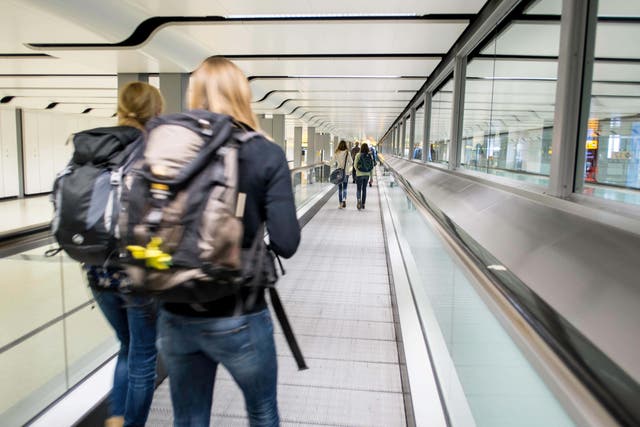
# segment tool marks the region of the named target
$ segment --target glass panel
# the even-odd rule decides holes
[[[67,387],[65,364],[64,333],[62,322],[59,322],[6,351],[0,354],[0,418],[2,425],[11,426],[23,425],[40,411],[66,391]],[[19,320],[10,324],[18,326]]]
[[[4,346],[63,314],[62,289],[59,259],[55,258],[44,258],[44,251],[54,246],[50,246],[30,250],[0,259],[0,269],[3,275],[3,285],[0,289],[0,326],[0,347]]]
[[[305,168],[294,171],[291,175],[296,206],[299,208],[310,200],[316,195],[324,191],[333,185],[328,182],[328,180],[330,173],[330,167],[328,165],[312,168]]]
[[[0,289],[0,322],[4,327],[0,329],[0,417],[5,425],[22,425],[102,364],[117,352],[118,344],[113,332],[104,319],[102,313],[91,304],[92,297],[78,263],[62,254],[49,258],[44,256],[45,251],[58,245],[46,244],[46,237],[38,247],[17,252],[0,259],[0,268],[8,284]]]
[[[412,151],[412,159],[422,159],[422,153],[424,140],[425,110],[424,103],[421,106],[417,108],[415,116],[415,136]]]
[[[411,116],[407,116],[407,117],[405,121],[405,135],[404,148],[403,157],[408,158],[406,159],[410,158],[409,153],[410,153],[412,148],[411,133],[411,128],[413,119]]]
[[[546,185],[550,171],[555,96],[557,75],[557,58],[559,43],[559,22],[546,22],[542,24],[518,23],[509,26],[484,47],[480,55],[469,61],[466,74],[463,128],[463,143],[461,151],[461,164],[463,168],[499,175],[532,183]]]
[[[640,205],[640,83],[637,78],[640,73],[640,45],[628,41],[640,39],[640,22],[598,22],[596,32],[595,60],[592,87],[592,92],[585,150],[585,159],[583,168],[584,186],[582,190],[584,194],[636,205]],[[608,0],[600,0],[598,16],[623,16],[636,18],[640,16],[640,8],[632,2],[620,2]]]
[[[443,397],[453,426],[475,425],[479,427],[544,426],[564,427],[575,425],[553,394],[475,290],[474,286],[451,256],[436,233],[399,186],[390,187],[390,176],[385,176],[381,182],[388,196],[409,277],[422,319],[435,317],[438,331],[430,330],[429,346]]]
[[[451,138],[452,114],[453,84],[453,80],[449,79],[447,83],[439,90],[433,94],[432,101],[430,125],[429,146],[428,161],[433,162],[448,163],[449,150],[449,146]]]

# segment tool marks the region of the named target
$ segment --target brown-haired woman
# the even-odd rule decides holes
[[[346,204],[348,180],[349,176],[347,171],[351,170],[353,163],[350,153],[347,147],[346,141],[341,140],[334,154],[333,161],[334,167],[344,169],[344,177],[342,182],[338,184],[339,209],[346,208]]]
[[[253,299],[252,292],[247,289],[239,294],[195,306],[168,302],[161,307],[158,325],[158,348],[167,366],[176,426],[209,426],[214,384],[218,363],[224,366],[242,390],[251,426],[279,426],[276,389],[277,381],[277,363],[271,319],[262,289],[254,305],[247,302]],[[300,228],[297,220],[289,170],[284,150],[260,135],[242,144],[239,154],[239,193],[246,193],[246,204],[243,219],[244,232],[243,247],[250,247],[262,223],[266,223],[271,247],[276,253],[286,258],[294,254],[300,241]],[[250,106],[251,94],[247,78],[235,64],[222,57],[209,57],[191,75],[188,92],[188,103],[190,109],[204,109],[232,116],[244,128],[257,128],[256,120]]]
[[[134,426],[144,426],[147,419],[155,388],[156,361],[157,353],[155,345],[157,308],[155,303],[150,297],[133,295],[117,292],[122,281],[126,278],[125,273],[117,268],[85,265],[89,284],[97,304],[116,333],[120,346],[114,376],[113,388],[109,398],[109,417],[104,424],[109,427]],[[144,127],[147,121],[161,113],[165,104],[159,90],[144,82],[130,82],[119,91],[117,112],[118,126],[97,129],[92,133],[100,139],[83,141],[87,143],[83,149],[88,156],[94,149],[96,153],[112,140],[118,141],[117,146],[127,146],[131,144],[140,143],[145,134]]]
[[[368,144],[364,143],[361,145],[360,152],[354,157],[354,167],[356,171],[357,197],[357,209],[360,210],[365,208],[367,185],[367,183],[371,177],[372,178],[374,162],[369,149]]]

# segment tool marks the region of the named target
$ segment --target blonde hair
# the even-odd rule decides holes
[[[119,92],[117,112],[118,120],[118,124],[122,126],[130,126],[143,129],[148,120],[162,113],[164,106],[164,100],[158,89],[146,83],[137,81],[126,84]]]
[[[193,109],[205,109],[216,113],[229,115],[237,121],[249,126],[255,130],[260,131],[257,120],[251,108],[251,92],[248,80],[242,71],[233,63],[227,59],[219,56],[212,56],[205,59],[191,75],[188,90],[188,108]]]

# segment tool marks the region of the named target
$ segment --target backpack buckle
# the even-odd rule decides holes
[[[118,186],[121,184],[122,178],[122,173],[119,169],[118,171],[111,171],[110,178],[110,182],[112,186]]]
[[[200,119],[199,118],[198,123],[200,125],[201,131],[204,135],[211,136],[213,135],[213,131],[210,122],[204,119]]]
[[[169,185],[160,183],[151,183],[150,187],[150,191],[154,199],[164,200],[169,199],[172,194]]]

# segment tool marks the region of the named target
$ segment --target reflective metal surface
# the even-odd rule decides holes
[[[507,282],[511,281],[513,296],[528,306],[530,321],[537,322],[557,345],[557,350],[566,352],[563,357],[574,362],[574,370],[587,372],[591,387],[616,396],[602,397],[612,405],[622,402],[631,411],[635,411],[634,399],[640,397],[638,384],[640,348],[635,337],[640,321],[635,309],[640,301],[639,268],[636,257],[640,248],[640,236],[613,226],[595,221],[522,196],[414,162],[391,158],[386,163],[396,172],[396,177],[457,233],[458,237],[469,245],[486,265],[503,266],[505,271],[495,271]]]

